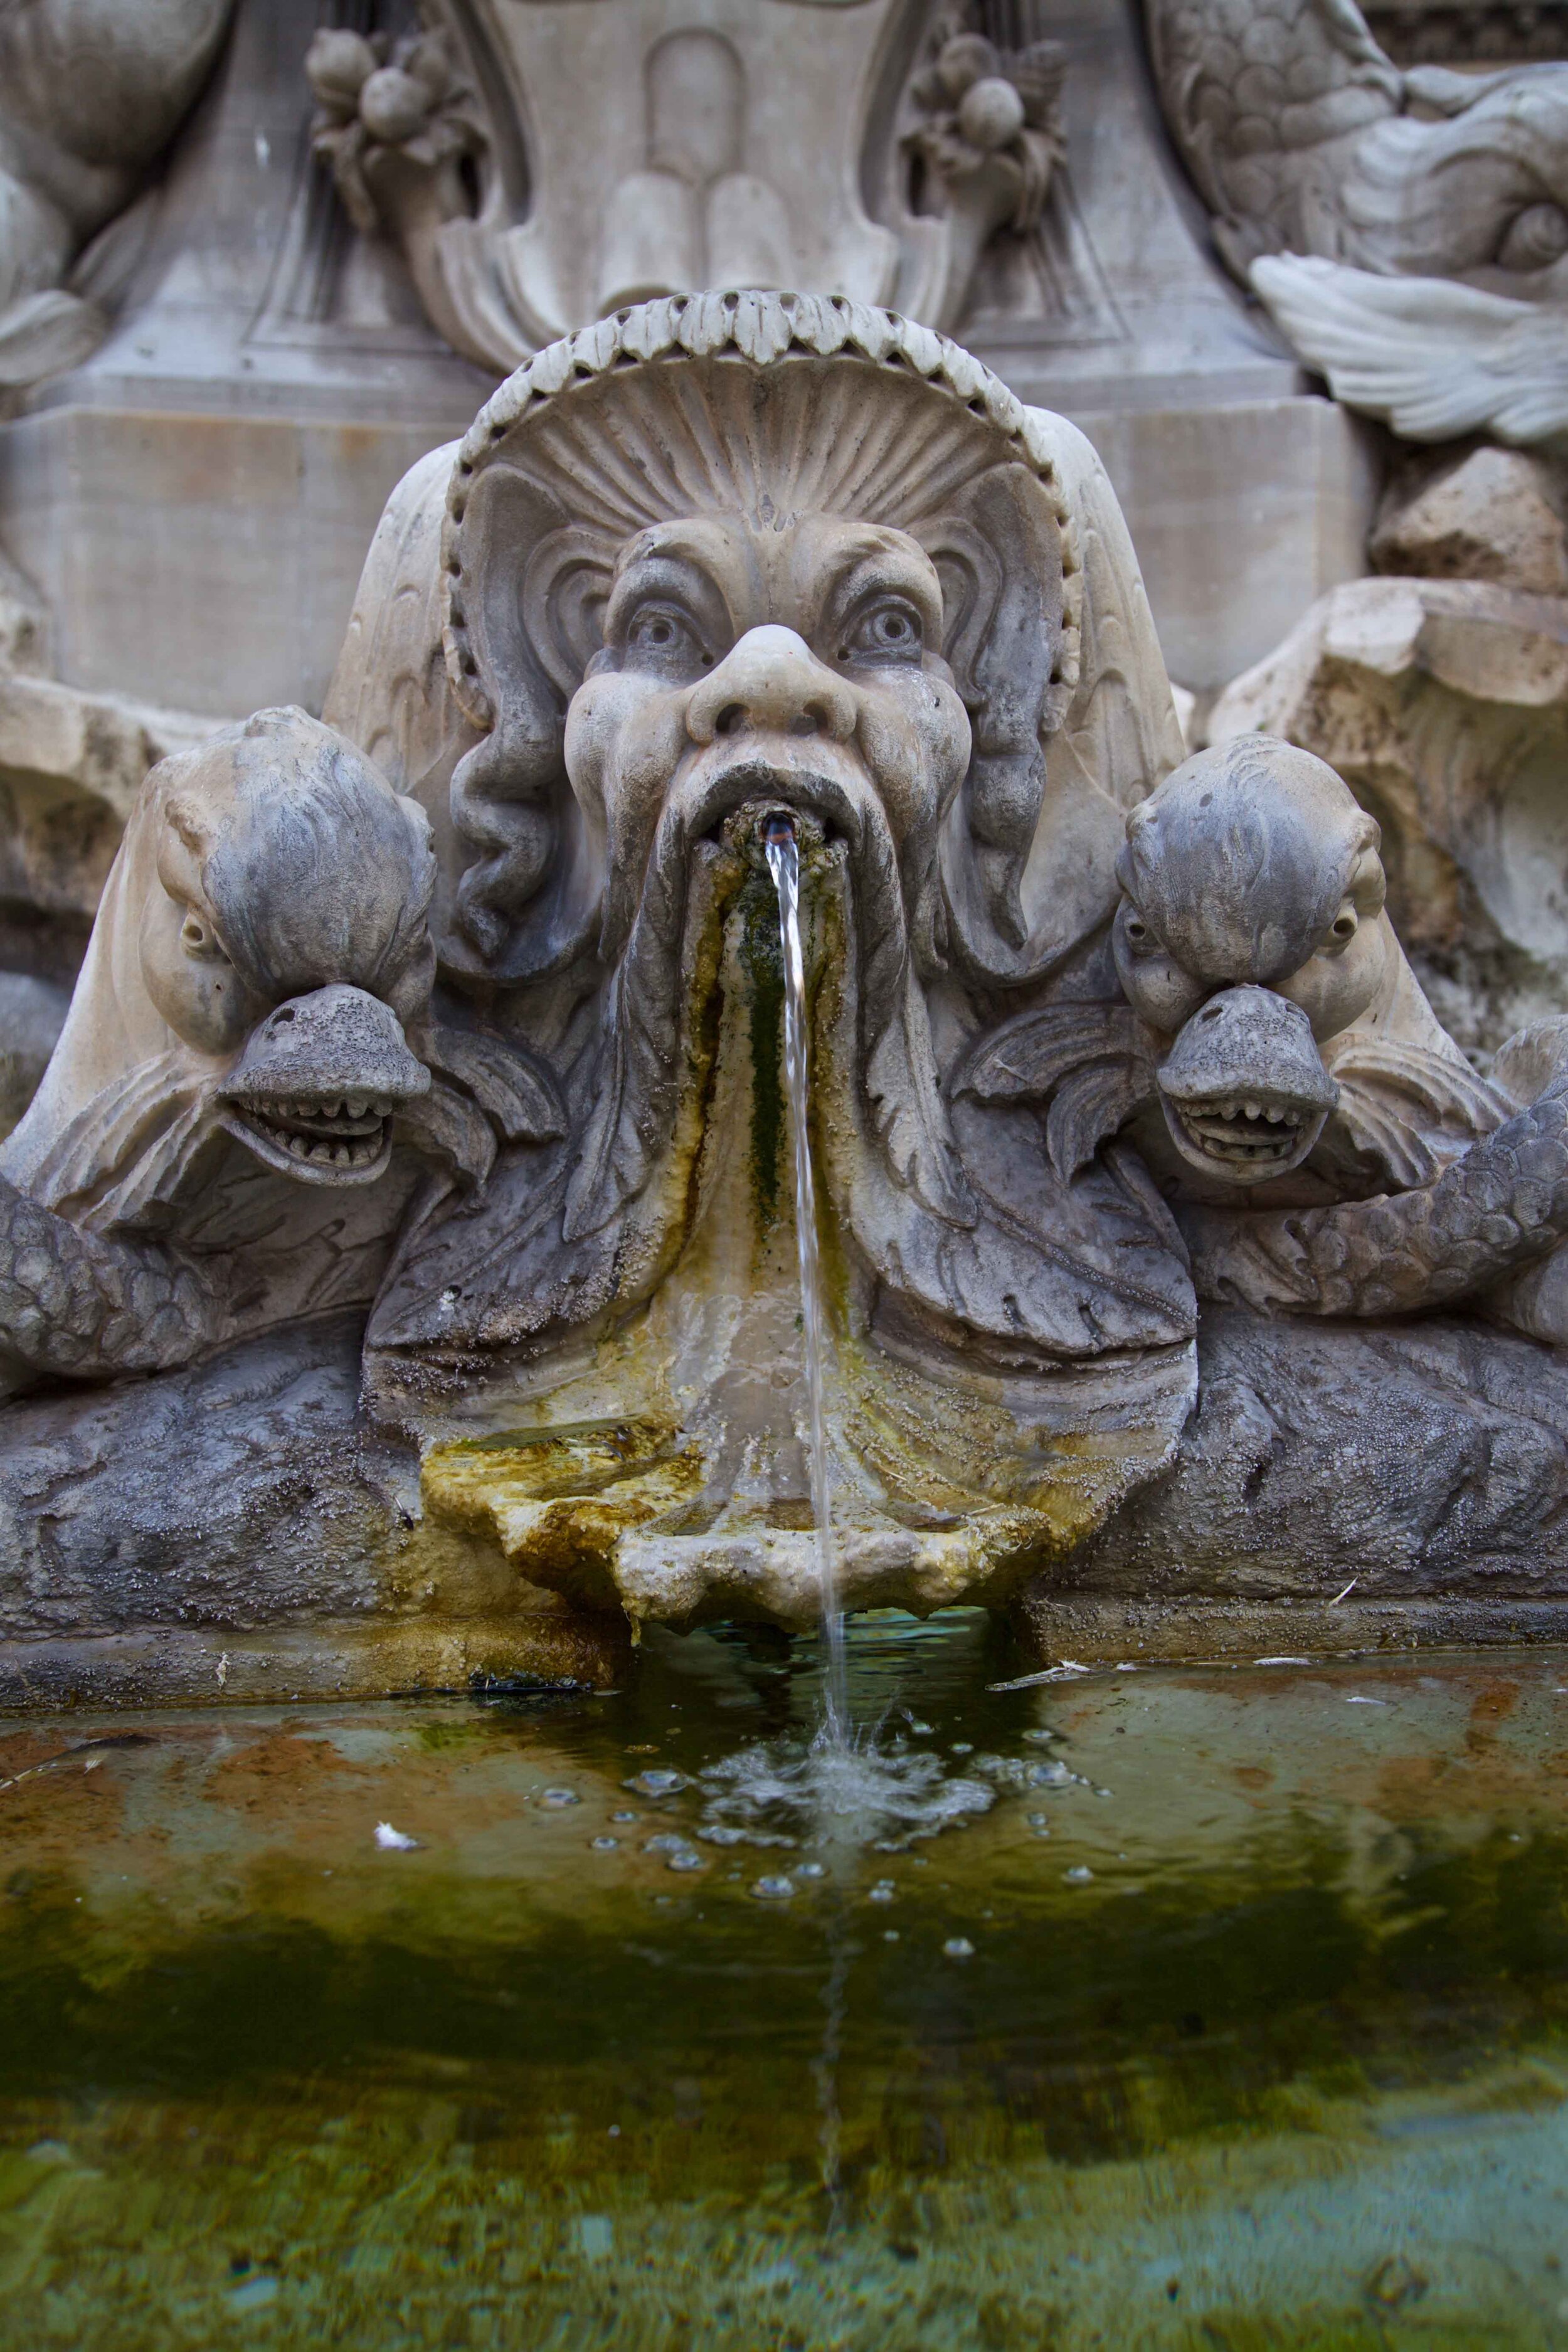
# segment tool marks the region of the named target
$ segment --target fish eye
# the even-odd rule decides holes
[[[189,956],[225,961],[228,961],[214,929],[202,917],[188,909],[181,926],[180,943]]]
[[[1149,938],[1148,928],[1141,917],[1129,914],[1124,924],[1125,935],[1130,943],[1136,947],[1144,945]]]
[[[839,659],[885,662],[919,661],[924,650],[923,630],[919,612],[903,599],[885,599],[862,612],[839,652]]]
[[[1331,938],[1342,944],[1353,938],[1359,927],[1359,919],[1353,908],[1346,908],[1342,909],[1331,927]]]

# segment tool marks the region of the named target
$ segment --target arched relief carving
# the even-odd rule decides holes
[[[901,308],[940,329],[958,320],[984,245],[1000,230],[1031,233],[1065,148],[1061,101],[1066,56],[1054,42],[1007,51],[933,0],[721,0],[693,23],[689,0],[600,0],[591,18],[575,0],[424,0],[423,28],[395,49],[343,30],[319,34],[306,66],[318,103],[316,136],[357,226],[387,228],[401,243],[433,323],[463,353],[505,370],[559,336],[640,300],[709,287],[790,288]],[[507,157],[526,153],[527,199]]]

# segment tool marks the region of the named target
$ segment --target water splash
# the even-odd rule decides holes
[[[846,1857],[866,1849],[895,1853],[978,1819],[997,1801],[997,1779],[1012,1781],[1003,1759],[982,1757],[982,1775],[951,1773],[940,1753],[910,1748],[880,1727],[871,1735],[835,1739],[826,1727],[808,1745],[782,1740],[752,1746],[707,1766],[698,1777],[703,1812],[696,1835],[708,1844],[791,1847],[805,1845]]]
[[[837,1586],[824,1405],[824,1312],[810,1138],[810,1084],[800,908],[799,850],[792,821],[782,814],[769,819],[764,835],[765,854],[778,898],[785,992],[784,1022],[785,1081],[794,1141],[795,1217],[808,1416],[807,1441],[822,1626],[826,1655],[825,1727],[830,1747],[846,1748],[849,1728],[844,1621]]]

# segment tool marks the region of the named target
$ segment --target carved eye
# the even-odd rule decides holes
[[[203,918],[193,911],[187,913],[182,925],[180,936],[181,945],[189,956],[227,962],[227,958],[215,932]]]
[[[1123,928],[1126,939],[1134,949],[1140,949],[1147,943],[1149,936],[1148,928],[1141,917],[1130,913],[1125,919]]]
[[[858,659],[883,663],[921,661],[923,651],[923,633],[920,615],[913,606],[901,600],[889,600],[873,605],[860,614],[846,644],[840,647],[840,660]]]
[[[1353,908],[1344,907],[1338,915],[1331,927],[1331,939],[1342,946],[1354,937],[1359,927],[1359,917]]]
[[[626,659],[635,667],[661,671],[684,672],[710,666],[711,656],[701,644],[689,620],[677,606],[668,604],[648,604],[638,607],[630,617],[626,635]]]

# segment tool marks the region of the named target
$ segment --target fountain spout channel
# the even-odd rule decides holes
[[[810,1135],[810,1082],[800,909],[800,861],[795,822],[786,812],[770,814],[763,828],[763,847],[778,898],[784,983],[784,1053],[786,1090],[794,1140],[795,1204],[807,1405],[806,1437],[817,1562],[820,1614],[826,1662],[826,1729],[830,1744],[846,1744],[848,1729],[843,1613],[838,1594],[824,1409],[824,1309]]]

